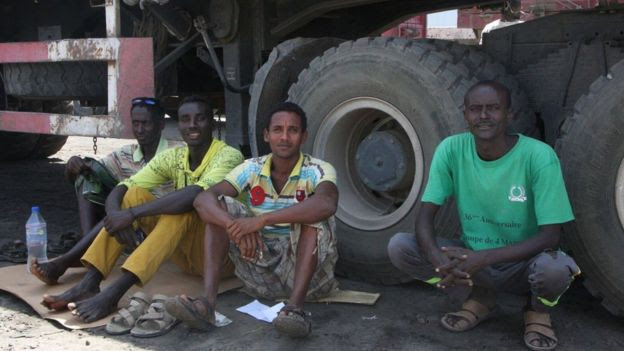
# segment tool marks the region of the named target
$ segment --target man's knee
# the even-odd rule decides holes
[[[149,191],[143,188],[139,187],[130,187],[125,194],[122,203],[122,208],[132,207],[154,200],[155,198]]]
[[[414,234],[410,233],[397,233],[389,241],[387,249],[389,257],[394,266],[400,268],[403,266],[408,256],[414,256],[418,255],[417,250],[416,240]]]
[[[576,275],[580,274],[580,270],[572,258],[561,251],[542,252],[535,258],[530,268],[529,281],[532,293],[537,296],[548,299],[556,299],[567,290]]]

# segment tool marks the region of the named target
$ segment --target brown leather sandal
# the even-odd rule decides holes
[[[558,344],[558,340],[553,329],[549,313],[542,313],[530,310],[526,310],[524,314],[524,326],[525,324],[524,339],[525,345],[530,349],[534,351],[554,350]],[[547,339],[553,342],[551,346],[537,346],[532,344],[533,341]]]
[[[462,306],[460,311],[445,314],[440,320],[441,325],[446,329],[453,332],[461,332],[469,330],[475,327],[483,321],[491,317],[495,313],[495,308],[491,309],[474,299],[468,299]],[[448,316],[460,318],[468,323],[465,326],[460,328],[455,325],[450,324],[447,320]]]

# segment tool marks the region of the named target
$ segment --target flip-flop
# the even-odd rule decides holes
[[[149,304],[149,299],[145,293],[141,292],[137,292],[130,297],[129,305],[127,308],[123,308],[116,313],[106,325],[105,330],[109,335],[121,335],[130,332],[139,318],[144,314]]]
[[[164,295],[157,294],[153,296],[152,302],[148,308],[146,313],[139,318],[130,332],[131,335],[135,337],[146,338],[154,337],[166,334],[176,326],[180,321],[168,313],[164,304],[168,297]]]
[[[546,313],[541,313],[529,310],[526,310],[524,314],[524,322],[525,326],[524,337],[524,344],[530,349],[534,351],[546,351],[555,349],[558,344],[558,340],[553,329],[550,314]],[[540,338],[541,337],[546,338],[554,342],[551,346],[535,346],[530,342]],[[533,333],[531,336],[528,334]]]
[[[281,334],[294,338],[301,338],[307,336],[311,331],[311,322],[306,317],[306,313],[300,308],[290,305],[286,305],[281,310],[276,318],[272,322],[276,330]]]
[[[15,240],[5,244],[0,247],[0,261],[8,261],[14,263],[27,263],[27,247],[25,243],[20,240]]]
[[[460,332],[467,331],[474,328],[480,323],[493,316],[496,310],[496,307],[491,309],[477,301],[473,299],[468,299],[462,306],[460,311],[445,314],[440,320],[441,325],[446,329],[453,332]],[[450,324],[446,320],[448,316],[458,317],[466,321],[467,325],[464,327],[460,328]]]
[[[192,328],[205,331],[211,330],[215,327],[214,320],[214,312],[207,303],[204,302],[205,307],[208,309],[208,313],[213,313],[213,318],[212,320],[201,314],[197,310],[193,301],[202,300],[204,299],[188,297],[184,298],[180,296],[176,296],[166,300],[165,305],[166,309],[171,315],[180,320]]]
[[[64,254],[76,245],[76,243],[82,238],[77,233],[73,232],[68,232],[61,235],[58,239],[50,241],[47,248],[48,253],[60,254]]]

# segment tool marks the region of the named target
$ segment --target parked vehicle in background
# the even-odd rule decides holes
[[[407,279],[392,267],[386,253],[387,240],[395,232],[412,230],[433,151],[442,138],[465,129],[461,111],[465,90],[480,79],[499,80],[512,90],[514,118],[512,130],[543,139],[555,147],[560,155],[577,221],[566,228],[566,239],[587,277],[586,284],[615,315],[624,311],[624,269],[619,263],[619,254],[624,252],[624,120],[620,117],[624,102],[624,13],[614,1],[591,2],[569,11],[564,7],[581,1],[526,1],[533,8],[554,8],[554,14],[533,19],[485,34],[482,47],[463,45],[450,41],[377,36],[414,15],[456,8],[501,8],[501,1],[277,0],[150,0],[6,1],[0,4],[0,63],[2,67],[0,126],[1,159],[47,156],[59,148],[67,135],[103,137],[130,137],[129,110],[131,97],[155,95],[162,99],[173,119],[178,99],[193,92],[206,95],[225,118],[225,140],[248,154],[258,155],[269,151],[261,136],[270,108],[286,98],[301,105],[308,114],[310,136],[304,150],[332,163],[339,173],[340,202],[337,217],[341,258],[338,269],[345,275],[392,284]],[[449,236],[457,235],[460,227],[452,204],[442,209],[437,219],[438,230]],[[460,20],[489,13],[460,12]]]

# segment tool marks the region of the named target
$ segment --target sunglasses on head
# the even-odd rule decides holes
[[[136,98],[132,99],[132,106],[143,104],[154,106],[155,105],[159,105],[159,101],[158,100],[154,98],[144,97],[139,97],[141,98]]]

